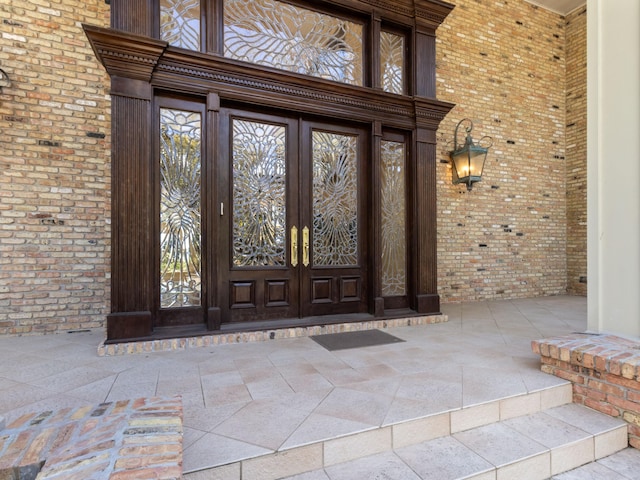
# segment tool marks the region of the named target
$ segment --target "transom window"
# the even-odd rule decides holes
[[[274,0],[226,0],[224,6],[224,55],[230,58],[355,85],[363,85],[363,28],[362,24]]]
[[[396,94],[405,94],[405,49],[407,42],[404,34],[385,29],[377,31],[379,51],[371,53],[379,59],[380,71],[374,85],[367,85],[365,74],[368,57],[364,40],[371,25],[367,22],[354,17],[338,15],[277,0],[217,0],[222,7],[223,13],[208,34],[223,42],[216,50],[226,57],[247,62],[357,86],[378,86],[384,91]],[[208,3],[204,0],[160,0],[160,38],[177,47],[199,51],[203,49],[204,43],[202,36],[207,34],[201,19],[209,17],[203,11]]]
[[[201,46],[201,26],[200,22],[201,10],[200,0],[160,0],[160,38],[166,41],[171,45],[192,50],[200,50]]]

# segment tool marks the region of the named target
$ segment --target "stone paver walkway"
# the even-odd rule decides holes
[[[184,409],[184,472],[193,472],[243,459],[427,415],[446,409],[467,407],[510,395],[519,395],[551,386],[563,381],[540,371],[540,358],[531,351],[531,340],[586,330],[586,298],[561,296],[543,298],[442,305],[450,320],[445,323],[387,329],[406,342],[383,346],[330,352],[308,338],[283,339],[253,343],[211,346],[175,351],[99,357],[96,349],[105,337],[101,330],[43,336],[0,338],[0,414],[9,424],[25,413],[79,407],[136,398],[181,395]]]

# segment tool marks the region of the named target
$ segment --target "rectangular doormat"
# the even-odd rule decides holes
[[[330,351],[358,348],[404,342],[404,340],[379,330],[369,330],[310,336],[310,338],[323,347]]]

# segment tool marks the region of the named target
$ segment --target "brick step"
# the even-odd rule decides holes
[[[5,425],[0,416],[0,480],[33,480],[91,479],[130,480],[148,478],[168,480],[176,480],[182,477],[182,403],[180,397],[157,397],[118,401],[76,408],[66,408],[26,414]]]
[[[300,479],[334,479],[323,472],[335,472],[335,478],[377,478],[373,475],[390,468],[387,476],[404,480],[426,478],[522,479],[533,478],[544,479],[611,454],[627,446],[627,424],[580,405],[571,404],[571,384],[566,384],[460,409],[456,409],[418,419],[372,429],[239,461],[195,472],[185,472],[185,480],[199,480],[218,478],[227,480],[282,479],[309,472],[314,472]],[[445,468],[454,468],[448,474]]]

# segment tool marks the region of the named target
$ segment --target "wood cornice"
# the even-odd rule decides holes
[[[439,0],[414,0],[415,6],[415,13],[416,21],[419,27],[426,27],[434,31],[436,30],[441,23],[443,23],[446,18],[455,6],[446,2]]]
[[[347,85],[237,61],[219,56],[186,51],[169,47],[159,61],[152,80],[153,85],[160,88],[169,88],[204,94],[210,91],[216,91],[223,100],[245,101],[250,98],[252,104],[283,108],[300,112],[326,115],[366,122],[378,119],[382,119],[410,129],[415,110],[411,97],[392,95],[377,91],[373,96],[370,88]]]
[[[83,28],[97,57],[111,77],[112,76],[127,78],[149,82],[160,57],[168,45],[167,42],[143,36],[106,28],[83,24]]]
[[[394,16],[397,18],[405,17],[404,23],[412,23],[412,19],[416,18],[418,23],[427,24],[434,29],[443,22],[449,13],[455,6],[441,0],[359,0],[355,2],[352,0],[322,0],[329,5],[338,3],[350,8],[354,8],[354,4],[360,4],[359,10],[369,13],[376,12],[384,12],[384,16]]]
[[[456,104],[422,97],[417,97],[414,99],[415,103],[416,119],[417,127],[435,131],[441,122],[449,112]]]
[[[222,100],[246,101],[250,97],[252,104],[286,109],[306,113],[326,115],[363,122],[382,121],[386,124],[402,128],[435,128],[454,105],[428,98],[393,95],[376,90],[374,96],[370,88],[347,85],[257,65],[253,65],[216,55],[201,53],[168,46],[166,42],[111,29],[84,25],[84,29],[98,57],[110,75],[119,79],[118,86],[125,79],[148,82],[151,87],[205,96],[215,91]]]

